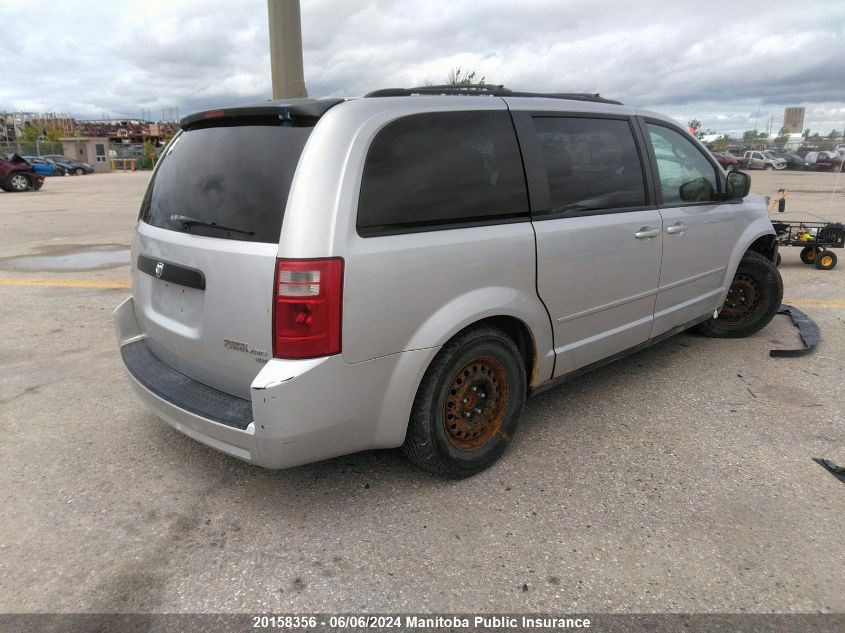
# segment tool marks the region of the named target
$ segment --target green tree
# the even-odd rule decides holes
[[[702,125],[701,121],[697,119],[690,119],[687,124],[688,128],[693,131],[693,134],[700,139],[704,136],[701,130]]]
[[[57,142],[66,135],[65,131],[61,128],[57,127],[52,127],[42,128],[37,125],[29,123],[24,125],[17,137],[20,142],[35,142],[38,138],[51,142]]]
[[[755,130],[747,130],[743,132],[742,139],[745,142],[750,142],[756,139],[760,134],[758,130],[754,129]]]
[[[836,138],[840,135],[838,130],[834,129],[827,135],[827,138],[832,140]]]
[[[485,83],[485,77],[481,76],[478,81],[475,81],[476,71],[474,70],[468,73],[464,73],[460,67],[456,67],[450,71],[447,77],[447,83],[450,85],[464,85],[468,86],[475,85],[480,85]]]
[[[783,149],[789,139],[789,131],[786,127],[782,127],[774,141],[774,145],[779,149]]]
[[[143,155],[139,162],[139,167],[142,169],[150,169],[154,166],[156,154],[155,153],[155,143],[151,140],[144,140],[143,147]]]
[[[20,130],[19,134],[17,136],[17,140],[23,142],[33,142],[39,138],[40,134],[40,130],[35,125],[29,124],[27,121]]]
[[[51,142],[58,142],[59,140],[67,135],[64,130],[64,129],[56,127],[51,127],[47,129],[46,139]]]
[[[727,135],[723,135],[713,143],[713,150],[718,152],[722,152],[727,151],[731,141],[730,137]]]
[[[809,138],[810,136],[811,130],[808,128],[806,128],[803,133],[803,137],[805,140]]]

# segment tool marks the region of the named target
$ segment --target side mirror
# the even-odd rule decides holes
[[[746,173],[738,171],[732,171],[727,174],[725,197],[727,199],[742,199],[747,196],[750,190],[750,178]]]

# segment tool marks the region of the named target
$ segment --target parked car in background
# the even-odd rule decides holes
[[[814,168],[818,170],[839,171],[842,167],[843,159],[837,152],[827,151],[821,151],[816,153],[814,163]],[[810,155],[808,154],[808,160]]]
[[[787,169],[794,170],[806,170],[811,168],[810,163],[800,156],[800,155],[792,153],[785,153],[780,156],[787,162]]]
[[[763,151],[757,150],[745,151],[744,157],[749,160],[749,169],[772,169],[781,170],[786,169],[787,164],[785,160],[779,157],[771,151],[767,150]]]
[[[73,175],[81,175],[94,173],[94,168],[89,164],[61,155],[46,155],[42,157],[51,160],[65,169],[69,173]]]
[[[748,160],[743,157],[737,157],[730,152],[724,151],[726,152],[713,152],[714,157],[725,170],[734,170],[738,169],[743,170],[747,168]]]
[[[33,167],[23,158],[15,153],[5,158],[0,157],[0,189],[9,192],[20,192],[32,190],[37,191],[43,184],[44,180],[44,176],[36,173]]]
[[[63,176],[68,173],[64,168],[51,160],[44,157],[30,156],[24,156],[23,158],[35,169],[36,173],[46,176]]]

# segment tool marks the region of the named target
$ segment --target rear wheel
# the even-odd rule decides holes
[[[813,264],[819,251],[818,247],[812,246],[806,246],[801,250],[800,254],[800,258],[803,263],[808,264]]]
[[[815,264],[816,268],[822,270],[830,270],[836,266],[837,260],[836,254],[830,251],[825,250],[818,253],[816,257]]]
[[[456,479],[471,476],[490,466],[505,450],[516,429],[523,409],[526,393],[526,374],[520,354],[514,342],[499,329],[481,325],[469,328],[455,337],[440,350],[423,378],[415,399],[408,430],[402,450],[411,460],[421,467],[439,476]]]
[[[85,173],[84,169],[77,167],[78,168],[74,169],[74,174],[77,175],[84,175]]]
[[[780,306],[783,293],[783,282],[773,261],[756,252],[748,251],[740,262],[724,304],[718,318],[705,321],[698,326],[698,331],[705,336],[725,338],[740,338],[756,333],[770,322]]]
[[[13,173],[7,180],[6,187],[7,185],[9,191],[18,192],[27,191],[31,186],[31,180],[26,174],[18,173]]]

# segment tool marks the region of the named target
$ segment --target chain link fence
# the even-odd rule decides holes
[[[29,142],[22,142],[2,140],[0,143],[0,153],[4,156],[14,153],[24,156],[42,156],[54,154],[59,155],[63,155],[64,151],[62,142],[56,142],[39,141]]]

